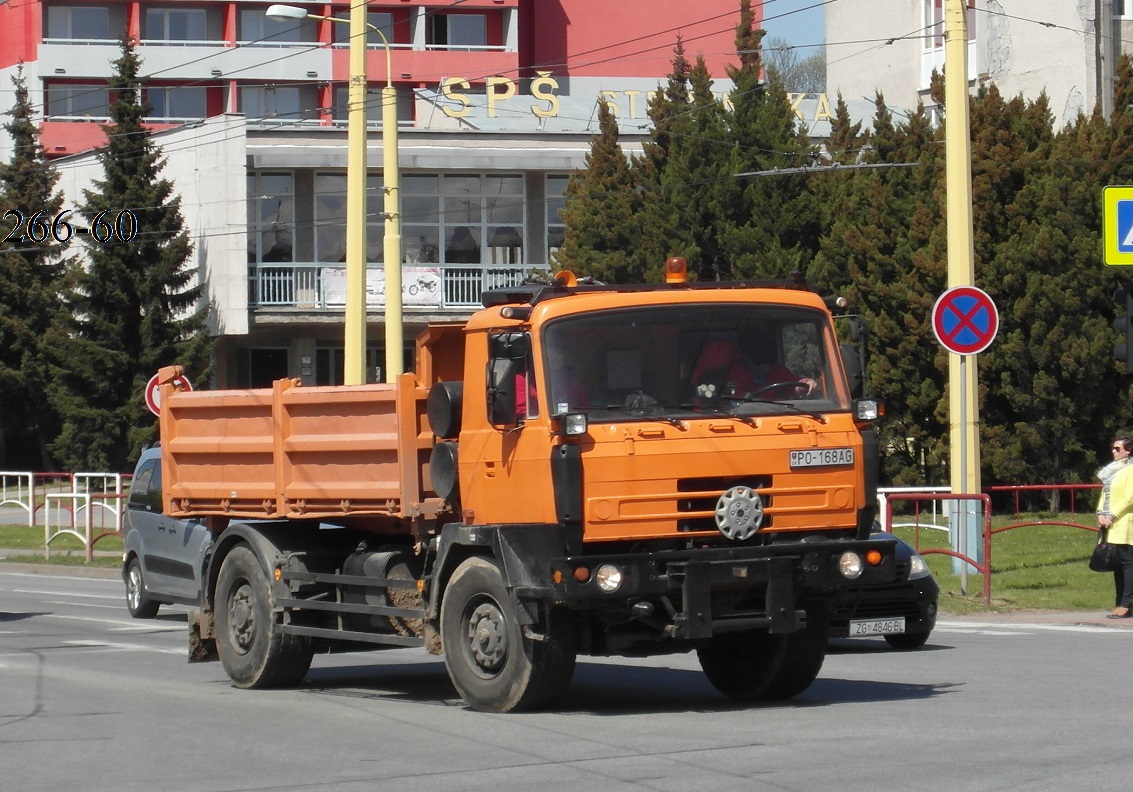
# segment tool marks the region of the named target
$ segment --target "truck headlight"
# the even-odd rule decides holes
[[[623,575],[621,569],[615,565],[611,564],[603,564],[596,569],[594,577],[597,587],[602,591],[606,593],[612,593],[618,589],[623,581]]]
[[[861,576],[864,566],[861,556],[857,553],[852,551],[848,551],[843,553],[839,559],[839,570],[842,576],[850,580],[854,580]]]

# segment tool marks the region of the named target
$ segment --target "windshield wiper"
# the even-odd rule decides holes
[[[826,423],[826,418],[821,413],[803,408],[792,402],[767,399],[736,395],[725,398],[733,399],[745,403],[766,404],[786,407],[800,414],[804,414],[814,418],[821,423]]]
[[[714,416],[732,418],[756,429],[758,425],[752,417],[748,416],[735,414],[719,408],[686,403],[679,405],[680,408],[689,410],[698,413],[705,413]]]

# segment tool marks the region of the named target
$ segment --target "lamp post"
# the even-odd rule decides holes
[[[346,287],[344,354],[344,382],[348,385],[365,384],[366,314],[366,205],[367,137],[366,106],[367,82],[366,48],[367,29],[377,33],[383,44],[386,56],[386,85],[382,91],[384,211],[384,263],[386,286],[385,339],[386,344],[385,367],[386,381],[392,383],[403,370],[402,273],[396,92],[392,84],[391,46],[382,31],[366,21],[367,3],[355,1],[351,6],[349,20],[312,14],[303,8],[285,5],[270,5],[265,13],[269,18],[298,20],[309,18],[349,25],[349,52]]]

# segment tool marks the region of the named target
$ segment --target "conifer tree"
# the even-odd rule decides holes
[[[572,175],[565,190],[562,215],[566,228],[563,245],[556,254],[558,266],[578,273],[590,275],[604,282],[640,282],[644,277],[643,265],[636,253],[640,240],[638,182],[619,141],[617,122],[607,102],[599,98],[599,131],[585,160],[586,168]]]
[[[21,66],[12,79],[16,100],[4,126],[14,145],[11,161],[0,164],[0,217],[4,218],[3,232],[17,232],[0,251],[0,386],[0,460],[7,468],[53,470],[46,448],[56,429],[57,419],[45,397],[45,386],[48,375],[45,340],[48,330],[60,322],[61,293],[70,262],[63,257],[72,233],[66,214],[56,223],[62,212],[62,196],[56,189],[58,173],[45,158]]]
[[[639,223],[641,238],[637,255],[646,278],[652,279],[666,259],[672,256],[682,256],[693,261],[693,271],[698,250],[692,244],[690,230],[682,223],[680,206],[669,186],[673,180],[668,168],[675,147],[695,134],[689,84],[692,67],[686,56],[682,39],[678,36],[670,71],[665,87],[651,95],[647,111],[650,123],[650,139],[644,142],[642,155],[632,161],[631,168],[636,174],[640,187]]]
[[[87,262],[70,297],[72,316],[68,334],[56,334],[55,384],[49,393],[63,420],[62,430],[52,448],[58,457],[73,470],[123,470],[156,435],[156,422],[144,404],[144,386],[162,365],[181,364],[197,383],[206,371],[211,344],[205,329],[205,308],[200,305],[201,287],[195,284],[197,273],[186,267],[192,248],[172,183],[160,175],[165,163],[143,120],[150,107],[143,99],[134,42],[123,40],[110,85],[112,99],[106,145],[96,152],[104,174],[85,192],[80,211],[92,228],[115,228],[115,239],[87,243]]]
[[[743,179],[740,200],[733,203],[721,237],[721,266],[731,266],[730,277],[785,277],[796,271],[804,271],[816,251],[820,216],[806,182],[805,175],[763,175]],[[740,0],[740,18],[736,30],[736,46],[739,65],[727,68],[733,84],[728,121],[736,155],[732,174],[755,173],[811,165],[815,154],[800,127],[781,81],[773,72],[765,83],[760,45],[765,32],[755,28],[750,0]]]

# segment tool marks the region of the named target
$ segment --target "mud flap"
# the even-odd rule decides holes
[[[194,609],[188,614],[189,636],[189,648],[188,663],[219,661],[219,657],[216,646],[214,625],[211,610]]]

